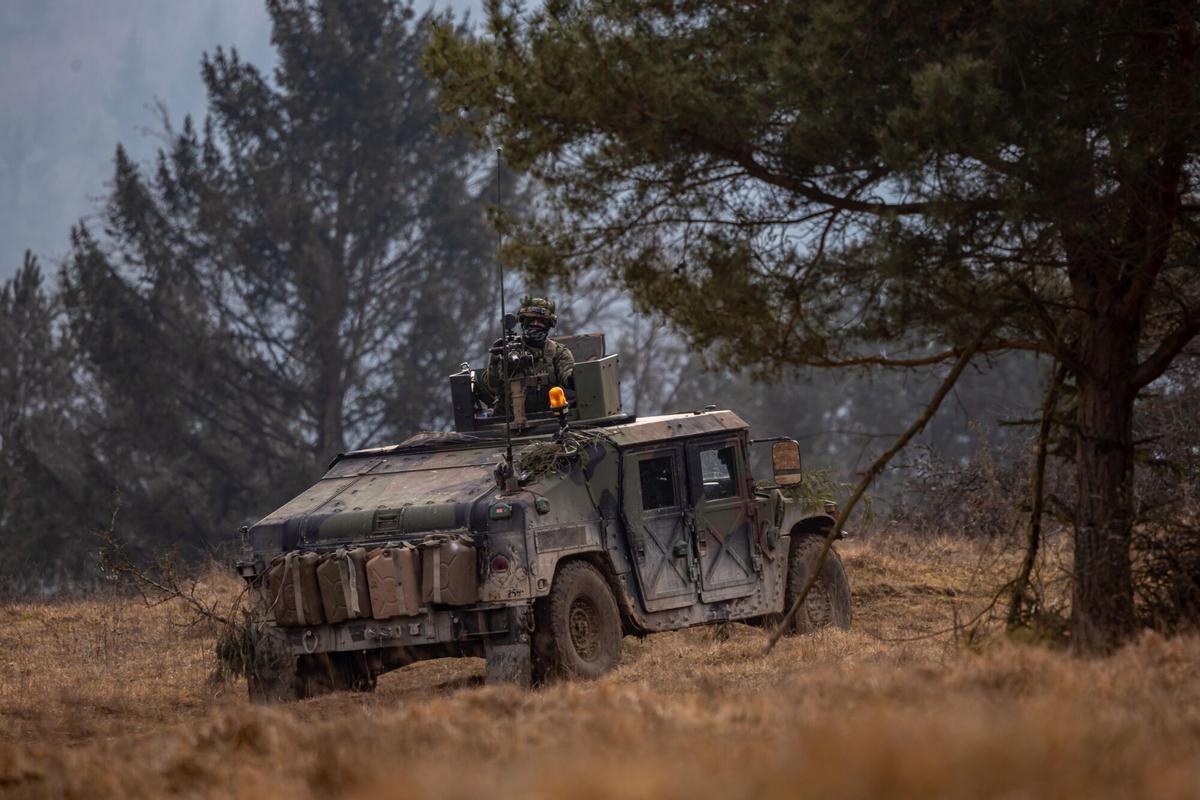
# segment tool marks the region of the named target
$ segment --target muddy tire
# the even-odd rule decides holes
[[[831,625],[848,630],[851,622],[851,602],[849,582],[842,562],[836,551],[831,547],[817,579],[786,633],[791,634],[809,633]],[[824,536],[804,535],[793,541],[789,556],[788,577],[785,594],[785,614],[808,581],[824,544]]]
[[[607,581],[595,567],[586,562],[575,561],[562,565],[555,578],[550,593],[535,603],[535,630],[533,640],[533,680],[535,684],[558,678],[591,680],[616,667],[619,660],[622,631],[621,621],[617,605]]]

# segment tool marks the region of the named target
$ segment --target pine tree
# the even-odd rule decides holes
[[[1068,369],[1079,398],[1074,420],[1076,484],[1073,638],[1082,650],[1108,650],[1129,638],[1135,625],[1129,550],[1133,523],[1134,407],[1139,392],[1160,377],[1200,328],[1200,285],[1196,268],[1200,228],[1200,74],[1197,45],[1200,4],[1189,2],[896,3],[811,0],[766,3],[555,0],[532,14],[492,1],[486,35],[478,38],[442,25],[426,57],[444,106],[467,128],[503,145],[510,164],[535,176],[552,193],[543,210],[512,239],[507,257],[528,263],[542,277],[605,265],[648,307],[663,314],[700,346],[717,348],[726,363],[769,371],[785,366],[926,365],[944,362],[984,331],[983,353],[1020,349],[1048,355]]]
[[[119,146],[100,233],[81,224],[75,232],[63,291],[71,325],[98,400],[94,422],[108,475],[124,493],[126,526],[161,539],[210,541],[262,513],[314,478],[338,451],[405,435],[448,417],[442,381],[483,339],[482,320],[489,317],[492,243],[473,184],[489,185],[476,152],[465,138],[441,136],[430,85],[417,64],[427,29],[408,7],[381,0],[348,3],[314,0],[273,0],[268,3],[278,63],[270,76],[221,47],[201,60],[209,111],[203,123],[162,121],[165,145],[152,165],[138,165]]]
[[[75,418],[78,387],[75,380],[72,345],[62,334],[61,308],[55,296],[45,288],[38,260],[27,251],[21,268],[0,289],[0,548],[5,553],[0,578],[19,579],[28,589],[53,582],[55,574],[51,566],[78,566],[77,554],[72,552],[89,517],[79,511],[88,502],[96,501],[87,478],[87,459],[81,456],[81,440]]]

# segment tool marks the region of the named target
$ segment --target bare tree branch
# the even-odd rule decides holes
[[[838,516],[837,522],[831,527],[807,581],[783,619],[772,634],[764,651],[764,655],[769,653],[791,624],[820,574],[833,542],[843,530],[843,525],[872,482],[893,458],[928,424],[967,366],[998,322],[991,317],[968,347],[962,351],[953,367],[934,394],[922,413],[894,443],[870,465],[846,506]]]

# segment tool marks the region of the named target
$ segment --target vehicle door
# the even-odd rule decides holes
[[[688,479],[689,496],[692,508],[685,516],[692,531],[699,563],[700,598],[705,602],[713,602],[747,595],[753,592],[757,582],[758,561],[755,557],[755,508],[750,488],[750,476],[744,447],[736,436],[693,441],[687,445]]]
[[[631,558],[647,612],[690,606],[695,600],[697,590],[689,527],[685,525],[684,516],[687,494],[684,482],[684,450],[679,445],[627,453],[623,456],[623,507]]]

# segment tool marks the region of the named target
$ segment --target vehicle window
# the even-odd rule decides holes
[[[699,450],[704,496],[706,500],[712,500],[733,497],[738,494],[735,478],[736,472],[736,460],[735,449],[733,445],[712,447]]]
[[[671,454],[639,461],[642,503],[643,510],[651,510],[670,507],[677,505],[675,492],[674,459]]]

